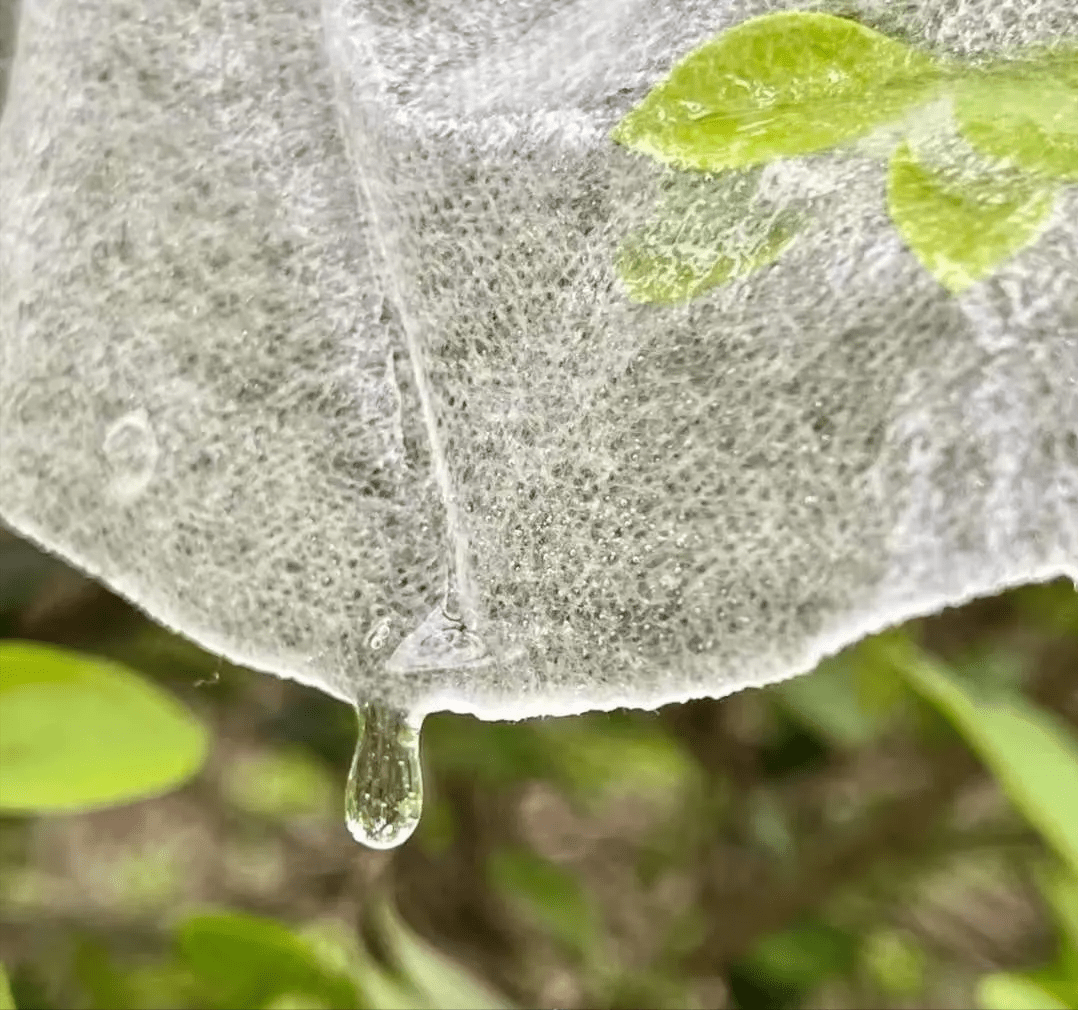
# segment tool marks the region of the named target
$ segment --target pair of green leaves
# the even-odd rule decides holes
[[[204,911],[187,917],[176,930],[179,959],[195,981],[197,1003],[223,1008],[309,1008],[318,1009],[365,1007],[375,1010],[509,1010],[508,1001],[412,932],[388,906],[383,906],[377,924],[390,964],[378,965],[352,932],[331,925],[299,933],[273,920],[234,911]]]
[[[297,928],[272,919],[228,909],[204,909],[187,913],[175,924],[173,955],[160,961],[135,963],[115,958],[109,948],[80,942],[75,971],[95,1007],[185,1006],[213,1010],[449,1010],[510,1010],[510,1002],[413,932],[389,906],[382,905],[372,924],[385,959],[377,961],[350,926],[337,919],[322,920]],[[0,965],[0,1010],[15,1008]]]
[[[920,161],[909,144],[900,144],[891,161],[887,191],[889,211],[908,246],[943,285],[955,293],[983,277],[1034,238],[1052,210],[1059,183],[1078,180],[1078,48],[1057,48],[985,68],[962,67],[918,52],[853,21],[821,13],[785,12],[755,18],[719,35],[683,59],[613,130],[613,140],[677,169],[709,173],[744,170],[781,158],[817,153],[864,136],[947,94],[951,97],[961,140],[990,167],[980,177],[957,180]],[[710,259],[699,245],[670,240],[663,221],[627,242],[617,267],[633,300],[676,302],[777,259],[792,236],[788,222],[775,223],[767,233],[749,238],[738,256],[716,244]],[[1005,160],[1010,171],[997,172],[993,159]]]
[[[7,641],[0,644],[0,812],[37,813],[77,812],[146,798],[172,789],[199,771],[207,753],[207,733],[178,701],[118,664],[65,649],[29,642]]]

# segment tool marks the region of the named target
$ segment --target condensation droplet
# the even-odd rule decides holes
[[[390,624],[389,620],[384,618],[377,622],[368,637],[367,642],[367,647],[373,651],[379,651],[384,647],[388,638],[390,630]]]
[[[359,736],[347,784],[345,811],[348,830],[359,843],[375,849],[387,849],[399,846],[411,836],[421,817],[423,801],[422,774],[419,753],[421,721],[404,711],[376,703],[357,704]]]
[[[386,663],[387,672],[395,674],[428,670],[469,668],[489,664],[493,659],[479,635],[466,628],[461,619],[450,609],[448,613],[444,605],[435,608],[423,623],[402,641]]]
[[[146,411],[140,408],[117,419],[107,430],[102,447],[110,473],[108,487],[113,498],[122,504],[130,504],[143,494],[153,477],[158,461],[160,450]]]

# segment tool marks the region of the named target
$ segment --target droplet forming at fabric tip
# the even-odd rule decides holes
[[[358,704],[359,737],[348,780],[346,796],[346,824],[353,837],[362,844],[378,850],[398,847],[412,834],[420,819],[423,801],[423,789],[419,750],[421,719],[412,718],[409,713],[377,703]]]

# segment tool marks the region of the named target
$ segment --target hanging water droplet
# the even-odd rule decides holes
[[[146,411],[140,408],[122,416],[113,423],[106,432],[102,447],[110,471],[108,488],[115,500],[125,505],[133,502],[145,491],[153,476],[159,458],[159,447]]]
[[[423,798],[422,776],[419,755],[420,719],[413,718],[409,713],[377,703],[358,704],[359,737],[348,780],[346,798],[346,824],[353,837],[362,844],[377,849],[388,849],[401,845],[412,834],[421,817]]]

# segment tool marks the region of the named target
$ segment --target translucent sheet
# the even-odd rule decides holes
[[[815,5],[824,15],[758,19],[799,5],[771,0],[213,0],[24,0],[0,133],[0,516],[15,529],[106,583],[162,623],[240,664],[413,714],[448,708],[496,720],[673,702],[783,680],[872,631],[1015,584],[1078,573],[1078,11],[1071,0],[921,0]]]

